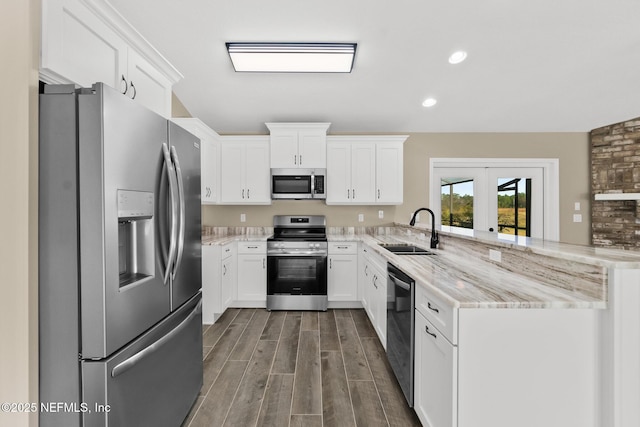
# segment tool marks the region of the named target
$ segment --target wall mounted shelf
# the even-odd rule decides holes
[[[636,200],[636,201],[640,200],[640,193],[605,193],[601,194],[595,194],[595,201],[615,201],[632,200]]]

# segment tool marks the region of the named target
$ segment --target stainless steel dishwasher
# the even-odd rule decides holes
[[[414,376],[414,321],[415,281],[389,262],[387,268],[388,272],[387,291],[388,298],[387,305],[387,357],[409,405],[413,408],[414,390],[413,384]]]

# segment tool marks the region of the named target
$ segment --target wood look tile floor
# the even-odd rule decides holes
[[[421,426],[413,410],[409,408],[387,361],[385,352],[364,310],[330,310],[322,312],[267,311],[263,309],[228,309],[216,323],[203,329],[204,385],[183,427],[248,426],[306,427],[353,426]]]

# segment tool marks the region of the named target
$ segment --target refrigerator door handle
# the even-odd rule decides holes
[[[177,201],[176,198],[177,188],[175,170],[170,156],[168,147],[166,143],[162,144],[165,165],[169,182],[170,204],[171,216],[169,252],[163,278],[164,285],[166,284],[175,261],[177,247],[176,242],[176,237],[178,225]]]
[[[182,260],[184,248],[185,228],[185,206],[186,200],[184,190],[184,184],[181,170],[178,155],[174,146],[171,146],[171,157],[174,163],[176,172],[178,188],[179,220],[177,243],[177,254],[173,269],[172,278],[175,278],[176,274],[179,269]]]
[[[125,360],[114,367],[111,372],[111,376],[114,378],[122,374],[132,368],[144,359],[157,351],[166,343],[172,340],[173,337],[180,333],[199,312],[201,312],[201,301],[198,304],[187,317],[183,320],[173,329],[165,335],[145,348]]]

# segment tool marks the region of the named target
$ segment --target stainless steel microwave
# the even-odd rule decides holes
[[[271,189],[272,199],[326,199],[326,169],[271,169]]]

